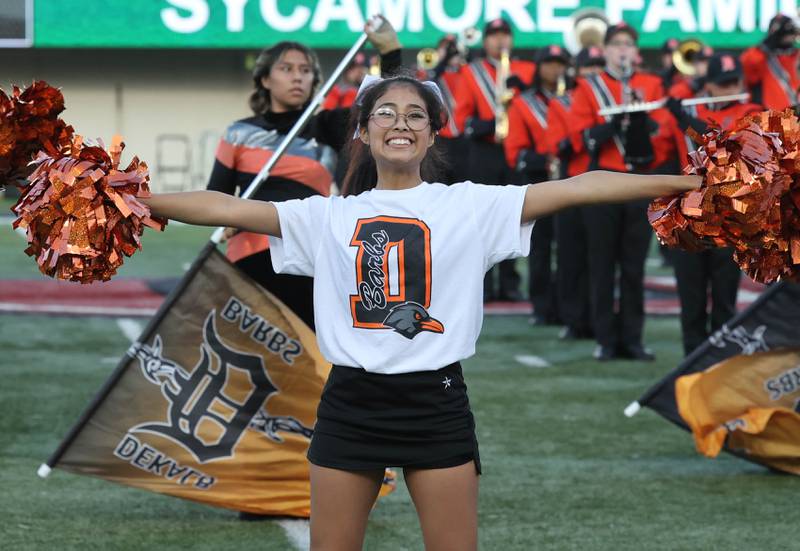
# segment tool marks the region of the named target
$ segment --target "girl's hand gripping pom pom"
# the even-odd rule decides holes
[[[697,252],[707,247],[730,247],[734,249],[734,259],[753,280],[768,283],[783,278],[800,281],[800,152],[800,125],[792,110],[781,112],[768,111],[742,119],[729,133],[714,128],[702,136],[694,136],[701,146],[690,154],[690,164],[683,171],[703,177],[703,185],[697,190],[655,200],[650,206],[648,214],[650,222],[662,243]]]

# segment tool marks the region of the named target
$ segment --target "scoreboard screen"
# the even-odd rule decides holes
[[[0,0],[0,47],[29,47],[33,45],[33,0]]]

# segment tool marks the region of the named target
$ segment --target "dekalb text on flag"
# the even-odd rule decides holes
[[[150,336],[129,349],[123,372],[54,466],[157,492],[241,511],[272,515],[307,517],[310,513],[309,468],[306,453],[315,422],[316,408],[331,365],[320,356],[313,333],[292,311],[234,267],[214,248],[172,306],[163,312]],[[388,477],[381,494],[391,491]]]

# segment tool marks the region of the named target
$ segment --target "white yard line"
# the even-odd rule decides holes
[[[670,286],[674,287],[676,284],[676,280],[674,276],[646,276],[645,279],[648,282],[665,286]]]
[[[143,328],[139,322],[129,318],[117,318],[116,323],[123,334],[132,342],[136,342],[141,333]]]
[[[742,302],[746,302],[751,303],[758,299],[762,292],[757,292],[746,290],[740,288],[738,292],[737,298],[737,302],[741,301]]]
[[[43,313],[110,316],[135,316],[150,317],[156,313],[156,308],[117,307],[113,307],[54,304],[34,304],[7,302],[0,302],[0,312],[31,313]]]
[[[533,355],[518,355],[514,357],[516,361],[521,364],[529,367],[540,368],[546,368],[552,366],[548,361],[543,358],[539,356]]]
[[[310,540],[309,521],[304,519],[284,519],[276,522],[284,531],[291,544],[299,551],[308,551],[310,547]]]

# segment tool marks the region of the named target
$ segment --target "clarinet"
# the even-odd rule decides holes
[[[621,79],[622,87],[621,105],[627,106],[632,104],[634,100],[633,93],[630,83],[633,71],[631,61],[628,57],[623,57],[621,61],[622,71]],[[621,121],[621,138],[623,141],[623,145],[627,145],[626,142],[627,133],[630,125],[630,114],[625,113]]]

